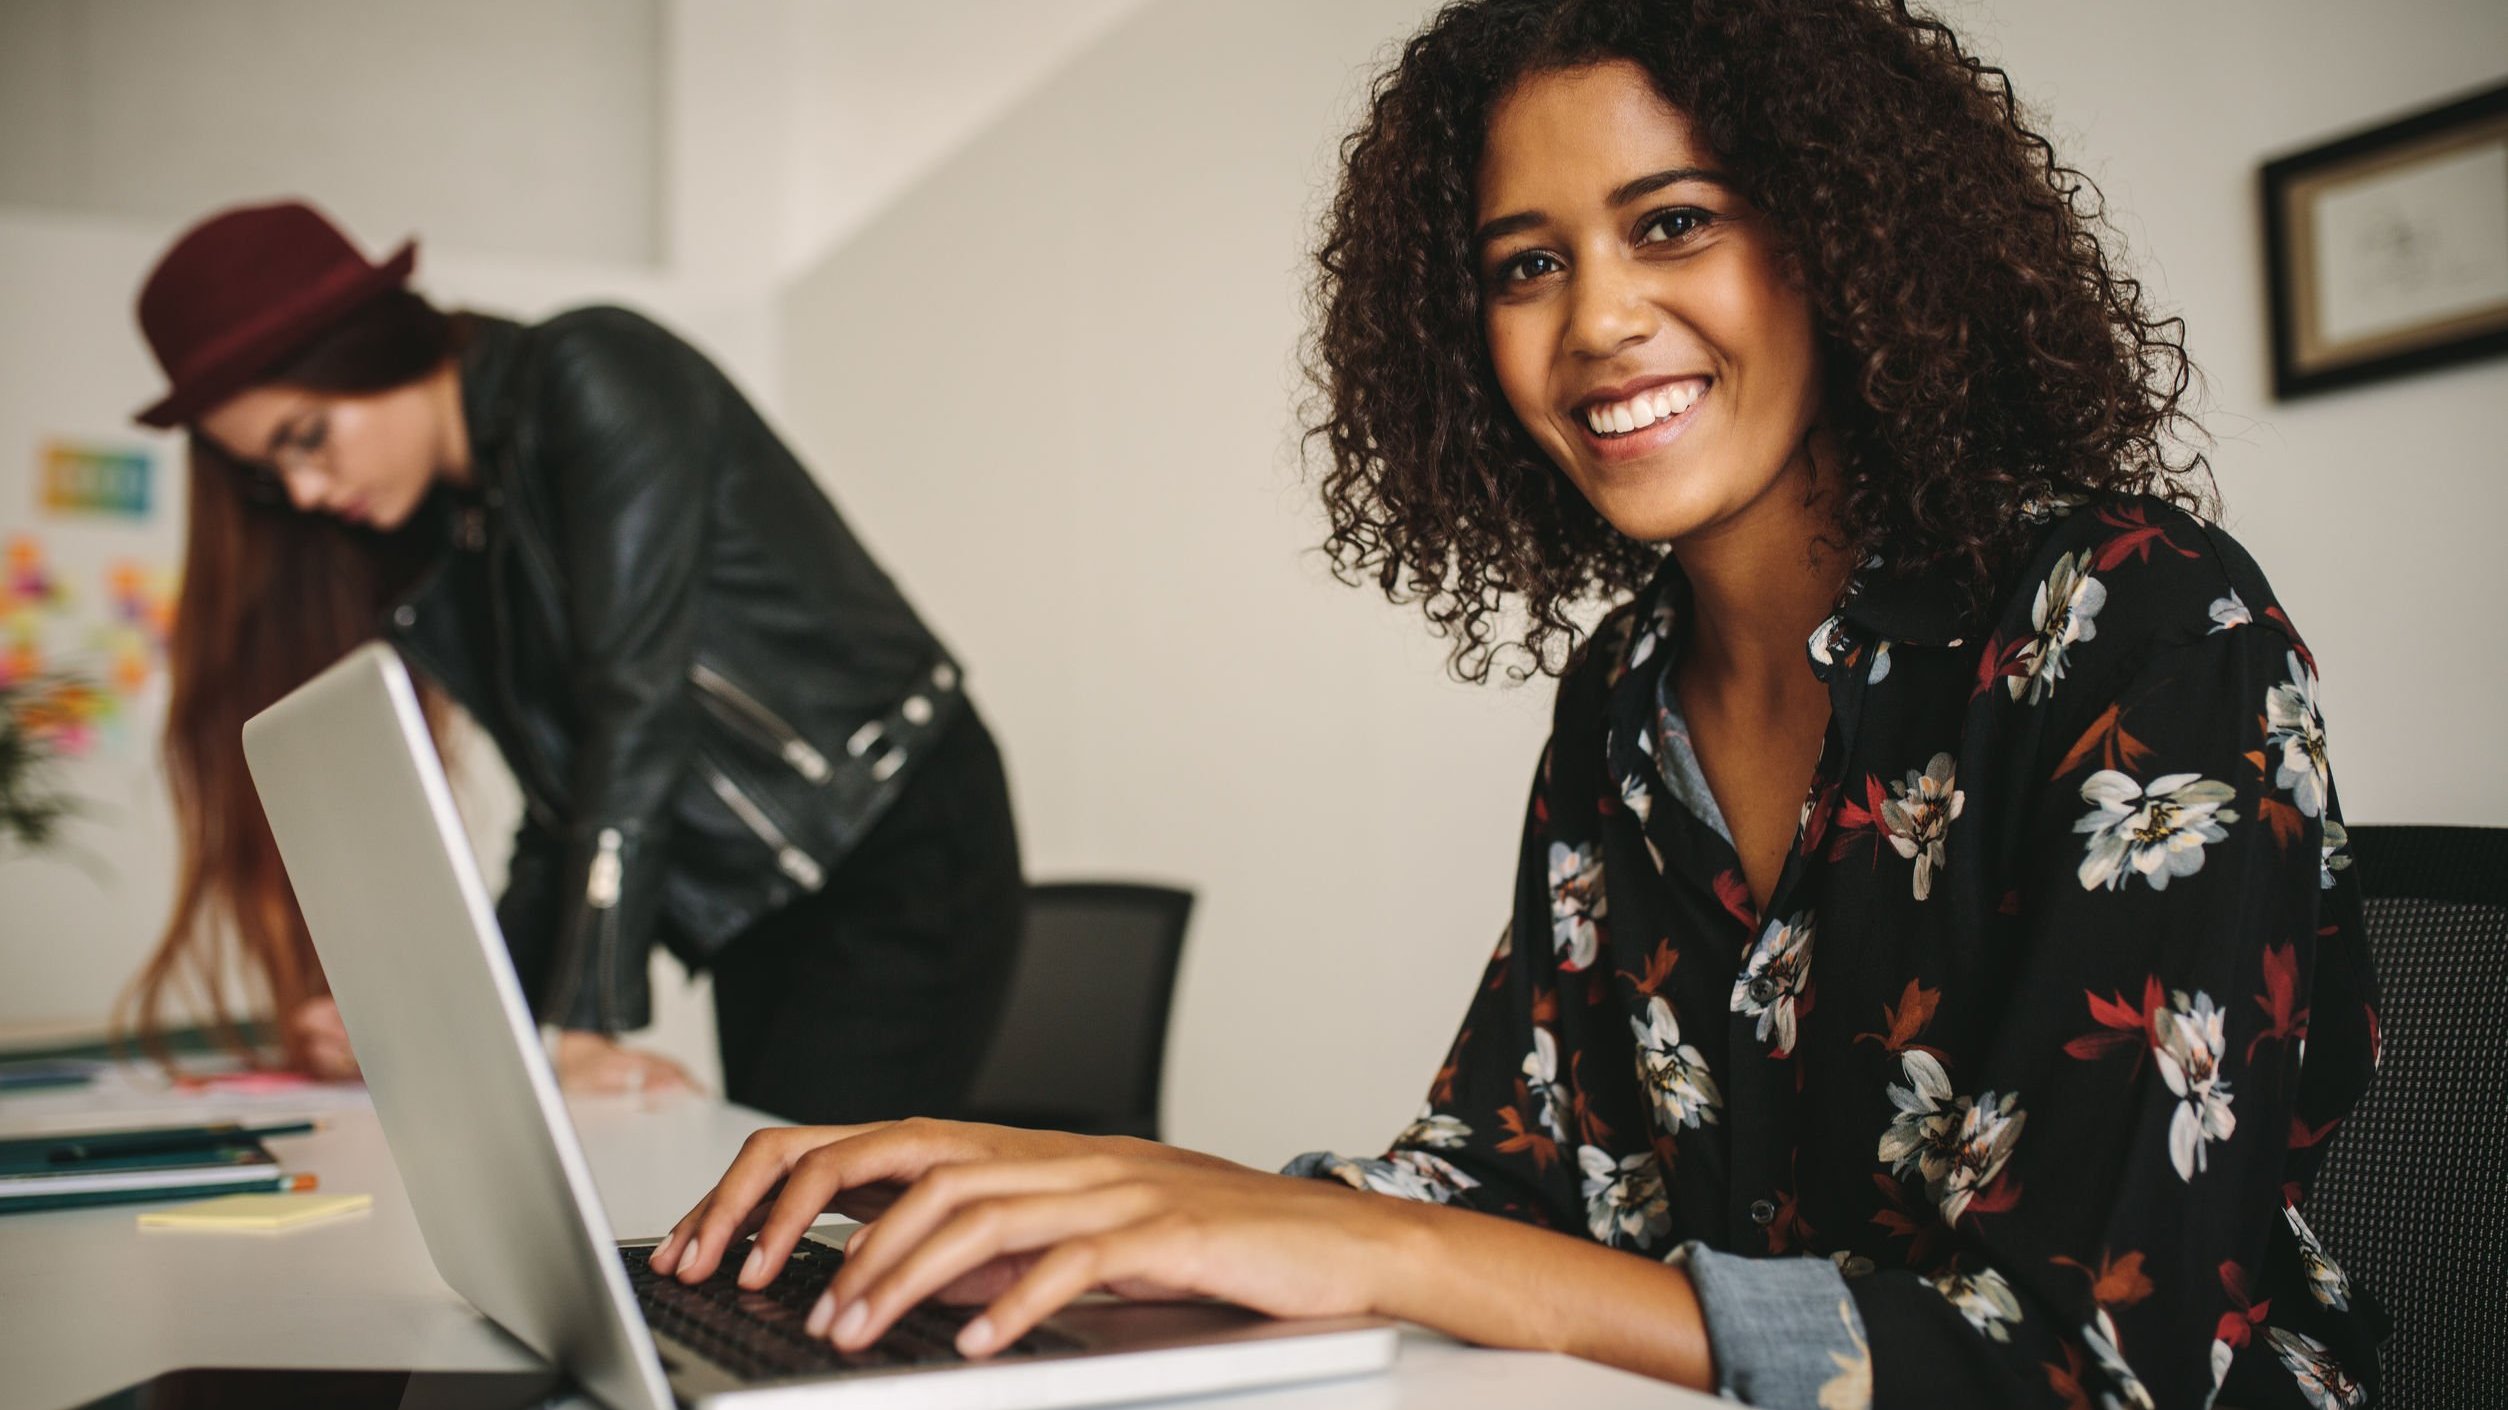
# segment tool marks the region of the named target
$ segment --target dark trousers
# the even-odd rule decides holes
[[[1024,917],[1024,887],[1005,773],[992,737],[970,707],[921,760],[904,791],[818,891],[772,914],[738,936],[712,963],[713,990],[727,1098],[804,1124],[840,1124],[957,1112],[998,1020]]]

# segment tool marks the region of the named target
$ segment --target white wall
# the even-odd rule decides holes
[[[423,6],[310,0],[7,0],[0,17],[0,204],[178,223],[245,196],[286,189],[316,189],[343,218],[385,231],[422,228],[448,246],[531,256],[650,263],[660,255],[661,0],[429,0]]]
[[[794,283],[784,306],[783,364],[793,429],[845,506],[972,665],[972,686],[1006,742],[1035,873],[1173,877],[1201,891],[1171,1051],[1168,1121],[1175,1138],[1261,1161],[1319,1145],[1374,1150],[1418,1102],[1505,911],[1520,809],[1545,723],[1548,689],[1453,686],[1413,612],[1328,583],[1311,554],[1319,519],[1295,472],[1290,405],[1309,223],[1363,72],[1428,12],[1423,0],[1162,0],[1128,19]],[[2508,821],[2508,752],[2489,745],[2503,657],[2482,625],[2508,571],[2485,546],[2508,501],[2497,452],[2508,426],[2508,363],[2497,362],[2285,407],[2267,401],[2253,180],[2261,158],[2497,76],[2508,61],[2508,7],[2474,5],[1967,2],[1952,12],[2054,117],[2064,151],[2104,179],[2140,259],[2192,323],[2191,349],[2212,375],[2220,471],[2234,526],[2269,570],[2323,659],[2346,800],[2355,820]]]

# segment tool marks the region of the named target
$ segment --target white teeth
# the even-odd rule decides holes
[[[1623,435],[1685,413],[1703,394],[1706,384],[1694,381],[1669,384],[1640,393],[1623,401],[1588,409],[1585,420],[1595,434]]]

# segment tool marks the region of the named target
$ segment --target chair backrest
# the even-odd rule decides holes
[[[2365,1098],[2334,1138],[2306,1208],[2330,1255],[2392,1314],[2395,1331],[2383,1351],[2383,1404],[2405,1410],[2498,1404],[2508,1381],[2508,1021],[2508,829],[2361,825],[2348,834],[2365,901],[2367,935],[2380,986],[2381,1067]]]
[[[1025,937],[995,1039],[972,1084],[965,1106],[969,1119],[1015,1125],[1156,1138],[1165,1043],[1175,978],[1194,897],[1191,892],[1162,886],[1115,882],[1063,882],[1030,886]]]

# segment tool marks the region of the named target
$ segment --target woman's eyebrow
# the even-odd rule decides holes
[[[1613,189],[1606,200],[1611,207],[1621,206],[1666,187],[1686,182],[1707,182],[1730,189],[1730,184],[1720,172],[1702,167],[1678,167],[1655,172],[1636,178]],[[1543,224],[1548,217],[1540,211],[1526,211],[1497,217],[1479,226],[1471,242],[1476,250],[1496,240]]]
[[[1536,228],[1547,221],[1548,217],[1539,211],[1525,211],[1494,218],[1480,226],[1473,236],[1472,244],[1475,249],[1482,248],[1497,240],[1524,230]]]
[[[1696,167],[1680,167],[1660,171],[1636,178],[1614,189],[1608,199],[1608,204],[1617,207],[1669,186],[1686,182],[1706,182],[1729,188],[1729,184],[1721,173],[1711,169]]]

